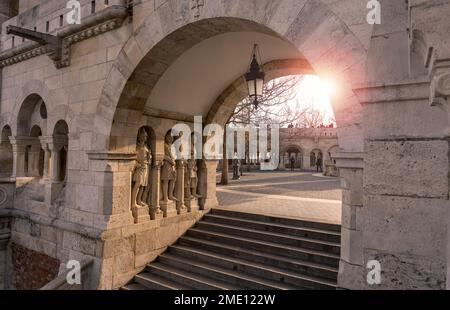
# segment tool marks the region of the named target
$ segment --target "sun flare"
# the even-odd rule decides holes
[[[326,123],[334,122],[334,114],[330,98],[335,94],[337,90],[336,85],[331,79],[321,79],[320,77],[313,75],[306,75],[303,80],[298,86],[297,95],[297,101],[300,102],[303,108],[309,108],[322,114]]]

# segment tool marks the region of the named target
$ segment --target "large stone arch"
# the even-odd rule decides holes
[[[362,151],[361,109],[358,101],[351,89],[351,84],[362,80],[364,75],[364,67],[366,59],[366,50],[360,40],[356,37],[347,24],[326,5],[319,1],[298,1],[282,0],[275,3],[271,1],[236,1],[212,0],[205,2],[200,17],[196,17],[188,8],[189,2],[170,0],[156,9],[135,31],[133,35],[124,46],[110,72],[104,87],[97,110],[94,123],[94,136],[92,147],[97,150],[108,149],[110,144],[109,140],[115,116],[122,118],[131,113],[141,114],[145,107],[145,101],[160,78],[169,67],[173,61],[194,45],[206,39],[222,33],[248,30],[265,33],[282,38],[293,44],[304,56],[317,74],[332,77],[339,85],[340,93],[333,98],[335,113],[341,128],[340,136],[344,137],[340,143],[347,151]]]

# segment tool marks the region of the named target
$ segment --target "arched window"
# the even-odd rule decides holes
[[[13,167],[13,153],[12,146],[9,139],[12,133],[10,126],[7,125],[2,128],[0,139],[0,178],[8,178],[12,175]]]
[[[25,165],[25,169],[28,176],[37,177],[43,177],[44,171],[44,152],[41,146],[39,138],[42,136],[42,131],[40,127],[34,124],[30,132],[30,142],[31,144],[27,146],[26,150],[25,159],[26,163]]]
[[[58,168],[56,172],[56,179],[61,182],[65,181],[67,176],[68,158],[68,137],[69,129],[67,123],[63,120],[61,120],[56,123],[54,130],[53,136],[55,147],[55,152],[57,152],[58,160],[57,159]]]
[[[313,167],[316,165],[316,154],[313,152],[311,152],[310,157],[310,166]]]

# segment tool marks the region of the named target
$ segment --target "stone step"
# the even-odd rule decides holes
[[[238,271],[231,270],[217,266],[212,265],[208,263],[203,263],[198,261],[188,260],[184,258],[168,254],[164,254],[159,257],[159,261],[174,268],[172,270],[182,270],[186,272],[193,273],[195,277],[201,276],[211,278],[219,282],[228,284],[234,286],[235,289],[272,290],[292,290],[296,288],[295,286],[279,282],[280,281],[272,281]]]
[[[294,226],[250,220],[221,215],[210,214],[206,214],[203,219],[204,222],[209,222],[234,226],[244,227],[261,231],[277,233],[313,239],[314,240],[322,240],[332,242],[340,243],[341,236],[339,232],[325,230],[313,228],[298,227]]]
[[[162,277],[147,272],[143,272],[134,277],[134,283],[145,287],[146,290],[185,290],[189,289],[187,286],[171,281],[166,278]]]
[[[326,252],[329,253],[340,254],[340,244],[335,242],[331,242],[320,240],[313,240],[313,239],[287,235],[283,234],[269,232],[265,232],[247,228],[215,223],[205,222],[200,222],[195,227],[201,230],[222,233],[228,235],[257,239],[263,241],[267,241],[274,242],[279,244],[292,246]]]
[[[164,259],[163,262],[160,255],[156,263],[151,264],[147,266],[146,271],[152,275],[163,278],[181,285],[189,287],[189,289],[206,290],[231,290],[240,288],[225,283],[217,281],[213,278],[205,276],[198,274],[193,273],[191,267],[185,268],[177,268],[180,266],[175,266],[166,264]]]
[[[338,272],[338,268],[309,262],[302,260],[284,257],[276,254],[270,254],[249,249],[203,240],[192,238],[185,238],[185,242],[190,243],[186,247],[179,244],[170,247],[168,252],[180,255],[189,255],[190,253],[186,254],[187,250],[192,252],[209,253],[226,256],[230,258],[237,258],[278,268],[298,273],[332,280],[336,281]]]
[[[256,262],[235,258],[224,255],[198,250],[194,250],[190,248],[174,246],[170,248],[168,253],[164,254],[160,257],[162,261],[168,257],[174,257],[181,258],[187,261],[195,262],[199,262],[204,264],[208,264],[229,270],[235,271],[272,281],[294,285],[297,287],[307,289],[336,289],[334,278],[334,282],[329,279],[323,279],[316,277],[309,276],[299,273],[270,266]]]
[[[134,283],[130,283],[132,284],[129,284],[121,288],[120,290],[146,290],[148,289],[144,286],[140,284]]]
[[[286,245],[284,245],[274,242],[260,240],[252,238],[226,235],[221,233],[202,230],[196,228],[192,228],[187,233],[187,234],[180,239],[181,244],[185,243],[188,237],[221,243],[229,245],[233,245],[262,252],[284,256],[308,261],[327,265],[329,266],[338,267],[339,265],[340,256],[336,254],[319,251]]]
[[[238,212],[214,209],[192,228],[154,262],[148,265],[145,271],[135,277],[133,281],[121,289],[126,290],[141,290],[145,289],[162,290],[188,290],[192,289],[209,290],[229,290],[250,289],[257,290],[336,289],[340,255],[340,225],[325,223],[319,223]]]
[[[299,219],[284,218],[280,217],[276,217],[265,215],[248,213],[233,211],[226,210],[222,209],[212,209],[211,212],[212,215],[226,216],[241,219],[270,223],[292,226],[302,228],[311,228],[323,230],[336,232],[341,233],[341,226],[337,224],[319,222],[315,222]]]

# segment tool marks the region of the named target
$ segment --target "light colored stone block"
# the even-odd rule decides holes
[[[446,228],[446,211],[448,207],[448,200],[430,199],[422,199],[401,197],[385,196],[367,196],[361,213],[363,218],[363,248],[378,249],[381,251],[402,253],[442,260],[446,254]]]
[[[404,196],[432,198],[447,198],[449,190],[449,182],[448,178],[449,164],[448,156],[449,146],[447,141],[440,141],[380,141],[366,142],[364,189],[366,194],[380,194]]]

